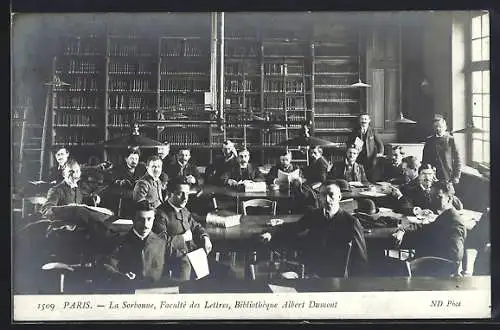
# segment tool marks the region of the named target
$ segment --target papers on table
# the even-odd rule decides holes
[[[360,192],[359,194],[363,196],[372,197],[382,197],[387,195],[385,193],[381,193],[372,191],[366,191],[364,192]]]
[[[241,215],[239,214],[224,214],[221,212],[213,213],[215,212],[211,212],[207,214],[206,220],[207,224],[216,225],[214,226],[222,227],[226,228],[238,225],[240,224]]]
[[[133,221],[129,219],[118,219],[112,223],[115,225],[133,225]]]
[[[276,285],[268,284],[269,287],[273,293],[297,293],[296,289],[292,287],[289,287]]]
[[[49,184],[49,182],[43,181],[30,181],[28,182],[34,185],[47,184]]]
[[[265,182],[260,182],[246,181],[242,183],[245,192],[266,192],[267,190],[267,186]]]
[[[278,170],[278,184],[281,185],[289,185],[290,183],[291,182],[297,179],[300,180],[300,171],[301,170],[297,169],[291,172],[285,172],[279,169]]]
[[[153,288],[137,289],[135,290],[135,294],[179,294],[179,289],[178,285],[173,287],[157,288]]]
[[[199,279],[209,275],[209,267],[208,262],[207,255],[204,249],[203,248],[199,248],[199,249],[193,251],[187,254],[188,260],[189,260],[194,271],[196,276],[196,279]]]
[[[105,214],[110,216],[114,214],[112,211],[106,208],[94,206],[85,205],[81,205],[91,210]]]
[[[389,208],[379,207],[379,211],[382,212],[386,213],[393,212],[393,210]]]
[[[362,182],[358,181],[350,181],[349,184],[351,187],[364,187],[364,184]]]

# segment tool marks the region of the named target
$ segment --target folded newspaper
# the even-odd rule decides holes
[[[230,227],[235,226],[240,224],[241,214],[236,214],[232,212],[228,211],[219,211],[217,212],[212,212],[208,213],[206,219],[206,223],[209,224],[219,227],[227,228]]]
[[[281,185],[289,185],[290,183],[291,182],[295,180],[300,180],[300,171],[301,170],[297,169],[291,172],[285,172],[279,169],[278,170],[278,184]]]

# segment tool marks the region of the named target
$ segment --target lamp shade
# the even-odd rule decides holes
[[[309,147],[320,146],[324,147],[329,146],[335,146],[336,144],[330,141],[315,137],[305,136],[299,136],[282,142],[277,145],[284,146],[311,146]]]
[[[104,147],[109,148],[126,148],[130,147],[151,148],[155,148],[163,145],[163,143],[147,137],[136,134],[128,134],[130,135],[123,136],[109,140],[104,143]]]
[[[361,79],[359,79],[358,82],[351,84],[352,87],[367,88],[371,87],[372,86],[361,81]]]
[[[478,128],[473,125],[469,125],[468,127],[458,130],[451,132],[454,133],[488,133],[488,132],[482,129]]]
[[[417,122],[410,119],[405,118],[401,112],[400,114],[400,118],[395,121],[395,123],[404,124],[416,124]]]

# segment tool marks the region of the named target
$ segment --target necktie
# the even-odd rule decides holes
[[[157,192],[160,202],[163,203],[163,199],[162,192],[160,186],[160,182],[159,180],[155,182],[157,188]]]

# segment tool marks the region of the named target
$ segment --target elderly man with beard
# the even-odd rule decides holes
[[[261,235],[261,239],[265,242],[273,241],[277,245],[301,242],[298,248],[303,250],[301,259],[306,262],[306,270],[321,277],[332,277],[357,276],[365,274],[368,259],[366,245],[363,233],[363,228],[357,218],[340,208],[340,202],[342,195],[339,186],[333,181],[328,180],[320,189],[320,208],[311,211],[306,214],[297,222],[282,225],[273,235],[267,232]],[[344,272],[348,269],[348,275]]]
[[[148,200],[155,208],[164,202],[164,195],[167,187],[167,183],[161,179],[162,169],[162,160],[156,155],[148,157],[147,164],[147,173],[140,179],[136,182],[133,193],[133,199],[136,203],[142,200]]]
[[[75,160],[69,159],[63,169],[63,174],[64,180],[55,186],[49,189],[47,196],[47,200],[41,209],[41,213],[46,216],[50,216],[52,213],[52,207],[57,206],[62,206],[72,204],[80,204],[84,203],[91,205],[95,205],[99,204],[101,199],[99,195],[93,194],[84,197],[78,183],[81,176],[81,172],[80,165]]]

